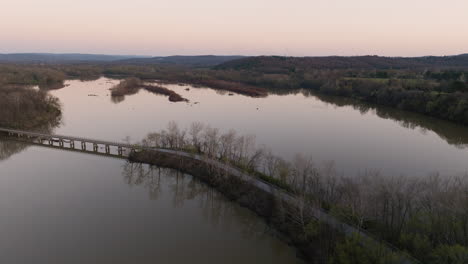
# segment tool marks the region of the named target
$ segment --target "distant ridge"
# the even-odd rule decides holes
[[[175,56],[160,57],[144,58],[137,58],[122,60],[118,62],[124,63],[135,64],[167,64],[182,65],[194,67],[210,67],[214,66],[230,61],[238,59],[247,58],[244,56],[222,56],[210,55],[188,56],[182,56],[179,55]]]
[[[180,55],[174,56],[160,56],[156,57],[127,55],[114,55],[67,53],[60,54],[46,53],[13,53],[11,54],[0,54],[0,63],[35,63],[56,64],[79,63],[101,63],[124,64],[149,65],[155,64],[170,65],[178,65],[192,67],[213,67],[216,69],[259,70],[265,72],[275,72],[289,70],[296,68],[313,68],[336,69],[356,68],[361,69],[400,69],[445,67],[446,68],[468,68],[468,53],[451,56],[398,57],[360,56],[294,57],[272,56],[260,56],[254,57],[240,56],[227,56],[207,55],[185,56]]]
[[[122,55],[113,55],[91,54],[69,53],[60,54],[46,53],[14,53],[10,54],[0,54],[0,62],[19,63],[64,63],[87,62],[108,62],[134,58],[145,58],[144,56]]]
[[[87,62],[92,63],[111,63],[134,64],[166,64],[181,65],[193,67],[210,67],[224,63],[232,60],[246,58],[243,56],[221,56],[211,55],[189,56],[178,56],[156,57],[144,56],[122,55],[85,54],[75,53],[54,54],[52,53],[14,53],[10,54],[0,54],[0,63],[40,63],[53,64],[76,63],[83,63]]]
[[[416,68],[451,67],[468,68],[468,54],[462,54],[453,56],[436,56],[414,57],[391,57],[369,56],[361,56],[343,57],[339,56],[319,57],[293,57],[267,56],[251,57],[230,61],[217,66],[217,69],[255,70],[260,70],[266,72],[270,71],[274,72],[281,68],[283,72],[285,69],[302,68],[313,68],[336,69],[356,68],[363,69],[397,69]]]

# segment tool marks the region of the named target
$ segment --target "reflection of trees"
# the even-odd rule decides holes
[[[5,160],[9,158],[13,155],[18,153],[24,150],[30,146],[30,144],[23,142],[21,142],[10,139],[0,136],[0,161]],[[51,134],[53,130],[53,128],[57,126],[60,122],[60,117],[58,117],[58,118],[51,121],[47,124],[43,126],[30,130],[33,131],[40,132],[42,133]]]
[[[307,91],[303,91],[305,96],[314,96],[323,101],[339,107],[350,106],[364,114],[370,111],[374,111],[380,118],[393,120],[403,127],[410,129],[419,129],[424,133],[427,131],[432,131],[437,134],[440,138],[444,139],[448,144],[453,145],[459,148],[464,148],[468,147],[468,128],[457,124],[439,119],[426,116],[419,114],[388,107],[375,105],[362,102],[354,99],[342,97],[319,95]]]
[[[124,179],[125,183],[131,186],[135,186],[144,185],[149,191],[150,199],[155,200],[158,198],[161,191],[160,185],[161,181],[161,169],[154,170],[152,166],[136,163],[126,163],[123,167],[123,171]]]
[[[125,96],[111,96],[111,101],[116,104],[117,104],[125,100]]]
[[[134,186],[144,186],[149,192],[150,199],[158,199],[165,195],[171,196],[173,208],[180,208],[184,206],[186,201],[196,201],[197,206],[202,212],[204,219],[214,226],[219,226],[223,228],[240,228],[240,231],[244,237],[249,238],[262,239],[270,229],[255,215],[249,211],[226,199],[221,193],[191,176],[172,169],[162,168],[144,164],[127,162],[123,167],[123,175],[125,183]]]
[[[61,89],[67,86],[62,82],[57,82],[55,83],[43,84],[39,85],[39,88],[44,91],[57,90]]]
[[[13,155],[22,151],[28,147],[28,143],[19,142],[8,140],[0,139],[0,161],[7,159]]]
[[[49,133],[61,123],[62,114],[59,99],[54,97],[42,90],[38,90],[28,86],[18,86],[12,85],[4,86],[0,85],[0,104],[1,108],[0,115],[0,127],[5,127],[33,131],[38,132]],[[7,138],[0,138],[0,160],[7,159],[12,155],[21,151],[27,147],[27,144],[9,141]],[[55,82],[53,81],[48,82],[46,82],[52,85],[63,84],[62,81]],[[50,86],[52,90],[56,86]],[[42,86],[41,89],[47,89]]]

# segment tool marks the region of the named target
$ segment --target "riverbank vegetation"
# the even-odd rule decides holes
[[[49,95],[45,92],[40,90],[35,90],[29,87],[20,86],[2,85],[0,83],[0,105],[1,109],[0,114],[0,127],[11,128],[32,129],[40,127],[45,128],[53,127],[59,124],[61,117],[61,111],[58,99]]]
[[[318,58],[257,57],[244,59],[220,65],[215,68],[220,78],[238,78],[250,85],[265,87],[271,90],[306,89],[319,93],[353,98],[368,102],[423,114],[463,124],[468,126],[468,69],[459,67],[449,68],[440,66],[412,67],[390,67],[383,65],[373,67],[371,63],[359,67],[352,63],[347,68],[345,63],[334,66],[325,62],[317,64]]]
[[[183,150],[203,155],[207,157],[227,163],[281,188],[303,199],[305,206],[313,206],[321,209],[346,223],[363,230],[378,239],[395,247],[423,263],[465,263],[468,258],[468,181],[467,175],[456,177],[445,177],[435,174],[420,178],[381,175],[378,171],[368,170],[356,175],[342,175],[335,170],[333,162],[315,163],[309,158],[299,154],[290,163],[264,149],[255,147],[254,136],[238,136],[235,131],[221,132],[217,129],[196,122],[184,131],[172,122],[167,129],[151,134],[142,142],[145,146]],[[396,255],[389,255],[378,249],[367,249],[355,238],[345,238],[341,235],[330,231],[330,227],[313,219],[305,217],[300,210],[294,213],[288,212],[289,220],[284,218],[284,213],[270,212],[269,221],[291,236],[294,243],[307,252],[307,248],[320,247],[321,258],[325,258],[332,263],[396,263],[391,261]]]
[[[58,99],[49,95],[46,91],[34,89],[29,86],[0,83],[0,127],[5,128],[31,130],[48,133],[55,127],[59,125],[61,121],[61,107]],[[28,147],[27,144],[0,139],[0,161],[8,158],[14,154],[20,152]]]
[[[131,77],[133,78],[128,78],[122,81],[118,84],[115,87],[111,88],[111,97],[122,97],[128,95],[136,94],[140,89],[144,89],[152,93],[168,96],[169,101],[174,102],[188,102],[188,100],[184,98],[180,95],[173,91],[164,87],[157,85],[145,83],[141,80],[137,78]]]
[[[65,73],[59,70],[49,67],[30,66],[24,65],[19,66],[17,65],[0,65],[0,85],[36,85],[42,88],[54,87],[56,88],[63,87],[63,83],[66,77]]]
[[[253,96],[265,96],[268,92],[283,93],[300,89],[305,89],[321,94],[333,95],[352,98],[368,102],[414,112],[447,120],[468,126],[468,72],[467,68],[427,67],[398,67],[394,68],[382,66],[375,68],[368,66],[361,68],[352,63],[348,68],[344,63],[336,67],[331,64],[317,64],[303,59],[279,57],[256,57],[223,64],[210,69],[193,69],[155,66],[117,65],[106,68],[104,74],[115,75],[134,75],[144,79],[155,79],[173,82],[182,82],[227,90]],[[236,86],[237,90],[229,89]]]
[[[169,101],[174,102],[188,102],[188,99],[183,98],[182,96],[175,92],[171,90],[161,86],[152,84],[153,85],[144,85],[143,88],[148,91],[157,94],[159,94],[168,96]]]
[[[110,77],[136,77],[145,80],[156,80],[171,83],[186,83],[198,86],[205,86],[214,89],[232,92],[252,97],[264,97],[268,95],[268,91],[266,88],[253,85],[243,82],[240,78],[242,77],[236,75],[236,78],[223,78],[217,75],[218,71],[214,71],[209,69],[196,69],[181,67],[170,66],[150,65],[140,66],[142,65],[114,65],[103,68],[103,75]]]
[[[254,97],[266,97],[268,92],[282,93],[304,89],[323,94],[347,97],[431,116],[468,126],[468,69],[462,64],[449,64],[445,58],[439,65],[429,58],[421,58],[417,60],[404,59],[378,58],[369,55],[358,60],[351,58],[300,58],[278,57],[258,57],[246,58],[229,62],[210,68],[194,68],[172,65],[120,63],[40,65],[12,65],[8,64],[0,66],[0,83],[40,85],[42,87],[57,87],[66,79],[76,79],[87,80],[105,76],[113,78],[138,78],[144,81],[152,81],[156,80],[171,83],[185,83],[233,92]]]
[[[366,114],[368,112],[373,112],[380,118],[393,120],[399,124],[399,125],[408,129],[414,129],[424,131],[432,131],[449,144],[457,147],[458,148],[464,148],[468,147],[468,135],[465,131],[465,127],[448,121],[427,116],[421,115],[417,113],[399,110],[395,108],[368,103],[345,97],[326,95],[319,94],[304,90],[300,90],[304,96],[313,96],[318,98],[322,101],[337,107],[351,107],[362,114]]]
[[[141,88],[142,83],[140,79],[136,78],[128,78],[124,80],[123,80],[118,84],[111,88],[111,96],[122,96],[136,94]]]

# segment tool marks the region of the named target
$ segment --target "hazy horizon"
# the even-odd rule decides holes
[[[415,0],[410,2],[402,0],[389,2],[366,0],[347,1],[343,0],[290,1],[242,0],[231,2],[210,0],[188,1],[160,1],[156,0],[112,1],[108,0],[94,1],[45,0],[41,1],[20,0],[3,3],[0,25],[2,43],[0,53],[72,53],[155,56],[212,54],[217,55],[230,55],[341,56],[373,55],[414,57],[431,55],[438,56],[468,53],[468,22],[465,18],[468,2],[460,0],[449,0],[444,2]]]
[[[0,52],[0,55],[28,54],[51,55],[85,55],[108,56],[139,57],[145,58],[160,57],[187,56],[241,56],[245,57],[266,56],[282,56],[278,54],[258,54],[254,55],[236,54],[183,54],[153,55],[146,55],[132,54],[98,53],[93,53],[71,52],[41,52],[26,52],[12,52],[14,53],[6,52],[4,53]],[[459,54],[455,54],[435,55],[432,54],[416,56],[388,56],[376,54],[370,54],[348,55],[336,55],[332,54],[328,55],[304,55],[300,56],[290,55],[284,55],[290,57],[336,57],[334,56],[342,57],[365,56],[374,56],[394,58],[430,57],[431,56],[441,57],[446,56],[451,56],[468,55],[468,51]]]

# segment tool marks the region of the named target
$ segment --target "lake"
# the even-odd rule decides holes
[[[319,164],[325,161],[334,161],[338,170],[346,175],[352,175],[367,169],[377,169],[390,176],[394,175],[421,176],[436,172],[446,175],[465,173],[468,169],[468,128],[417,114],[380,107],[376,108],[344,98],[305,95],[301,93],[282,95],[270,95],[265,98],[254,98],[235,94],[231,96],[227,93],[205,88],[196,88],[189,86],[165,85],[190,100],[190,103],[172,103],[164,96],[154,95],[142,89],[138,94],[125,97],[120,103],[112,102],[108,88],[119,82],[103,78],[93,82],[68,81],[69,87],[50,92],[61,100],[64,110],[64,125],[54,131],[59,134],[71,135],[121,141],[128,136],[132,142],[138,142],[148,134],[165,128],[170,121],[176,121],[182,129],[194,122],[202,122],[224,131],[234,129],[240,134],[255,135],[259,146],[264,145],[283,158],[290,160],[297,153],[309,155]]]
[[[226,199],[216,191],[190,176],[175,171],[128,163],[124,160],[63,151],[11,142],[0,141],[0,210],[5,213],[0,219],[0,263],[266,263],[301,263],[294,249],[289,246],[256,215]],[[351,176],[367,169],[378,169],[390,177],[394,175],[421,176],[436,172],[446,175],[464,174],[468,168],[468,128],[416,114],[380,107],[375,107],[347,99],[299,93],[280,95],[271,94],[265,98],[254,98],[184,85],[164,85],[191,101],[172,103],[165,97],[142,90],[138,93],[120,98],[111,98],[109,89],[119,81],[102,78],[93,82],[67,81],[67,87],[49,92],[60,99],[63,108],[63,123],[54,133],[105,140],[138,142],[148,134],[165,128],[170,121],[176,121],[183,129],[196,120],[225,131],[234,129],[240,134],[255,135],[259,146],[266,146],[274,153],[289,160],[297,153],[311,155],[316,162],[334,161],[339,172]]]

